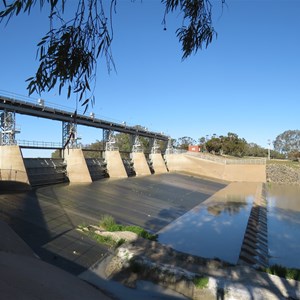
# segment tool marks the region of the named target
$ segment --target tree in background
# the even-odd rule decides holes
[[[287,130],[277,136],[273,144],[274,146],[274,150],[275,150],[283,154],[288,155],[290,152],[299,151],[300,147],[300,130]]]
[[[246,151],[247,143],[245,139],[243,138],[239,138],[237,134],[229,132],[226,137],[223,137],[222,140],[222,149],[224,154],[226,154],[238,157],[242,157],[245,155]]]
[[[222,140],[218,137],[213,136],[212,138],[207,141],[205,145],[208,152],[214,154],[221,154],[222,146]]]
[[[254,143],[248,143],[246,147],[246,151],[245,154],[246,156],[261,157],[267,157],[268,155],[268,149],[266,149]]]
[[[289,152],[288,154],[288,158],[291,160],[296,161],[300,161],[300,151],[292,150],[294,151]]]
[[[184,150],[188,150],[189,145],[194,145],[196,144],[196,140],[194,140],[194,139],[190,137],[184,136],[185,137],[178,138],[177,143],[177,148]]]
[[[45,35],[38,44],[38,52],[39,66],[34,76],[28,78],[28,90],[30,95],[35,92],[40,93],[53,89],[57,84],[60,94],[62,89],[66,86],[68,98],[72,93],[77,93],[82,104],[87,109],[89,103],[94,101],[92,84],[95,85],[97,60],[101,56],[105,58],[109,70],[115,68],[111,50],[113,38],[113,18],[117,8],[117,0],[104,1],[100,0],[86,0],[70,1],[71,5],[67,5],[67,0],[15,0],[10,2],[2,0],[4,8],[0,12],[0,22],[5,20],[9,21],[12,17],[17,16],[22,12],[30,14],[34,7],[39,5],[40,10],[45,9],[49,11],[50,30]],[[216,34],[212,24],[212,6],[210,0],[160,0],[164,5],[163,24],[165,31],[167,24],[167,15],[173,12],[182,17],[181,26],[177,29],[176,34],[182,47],[183,59],[209,45]],[[65,20],[65,10],[69,12],[73,10],[74,16],[69,20]],[[224,0],[219,1],[224,4]],[[86,93],[90,94],[87,98]]]
[[[207,151],[206,146],[206,138],[204,137],[202,137],[198,139],[199,147],[200,145],[201,152],[203,152]]]
[[[206,149],[209,153],[218,154],[225,154],[240,157],[244,156],[246,153],[247,147],[247,143],[245,139],[241,138],[239,138],[237,134],[229,132],[226,137],[221,135],[222,136],[217,137],[215,133],[205,144]]]
[[[53,159],[57,158],[61,158],[61,151],[59,149],[55,150],[53,153],[52,151],[51,158],[55,158]]]

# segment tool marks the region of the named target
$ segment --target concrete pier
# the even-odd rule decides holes
[[[153,167],[155,174],[160,174],[169,172],[168,171],[165,162],[161,154],[162,153],[152,153],[154,154],[150,154],[150,159],[152,162]]]
[[[22,187],[26,188],[30,188],[29,180],[24,163],[22,154],[19,146],[15,145],[6,145],[4,146],[0,146],[0,180],[9,182],[14,183],[21,183],[26,184]]]
[[[107,165],[107,171],[110,178],[126,178],[128,177],[122,160],[120,154],[118,150],[113,150],[115,151],[105,151],[105,158]]]
[[[134,152],[130,154],[133,162],[133,164],[136,175],[137,176],[151,175],[151,173],[147,162],[145,156],[143,152]]]
[[[66,149],[64,152],[64,157],[67,164],[67,172],[69,180],[72,183],[88,183],[92,182],[92,177],[91,179],[90,173],[87,166],[86,161],[84,157],[83,152],[81,149]]]

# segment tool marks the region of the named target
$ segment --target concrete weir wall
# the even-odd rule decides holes
[[[122,160],[120,155],[119,151],[105,151],[105,158],[107,165],[107,171],[110,178],[126,178],[128,177]]]
[[[152,164],[155,174],[167,173],[168,171],[164,160],[161,154],[162,153],[153,153],[149,156],[152,163]]]
[[[0,181],[7,181],[24,183],[29,185],[29,181],[28,177],[24,163],[22,154],[19,146],[15,145],[10,146],[6,145],[4,146],[0,146]]]
[[[150,169],[145,156],[143,152],[133,152],[132,154],[131,152],[131,157],[136,175],[137,176],[151,175]]]
[[[92,182],[92,179],[85,159],[83,153],[82,149],[66,149],[64,152],[64,156],[67,166],[67,171],[68,177],[70,182],[79,183],[88,183]]]
[[[166,154],[165,157],[169,171],[187,172],[192,174],[230,181],[244,182],[266,182],[266,164],[228,164],[220,162],[207,160],[193,156],[188,155],[183,153],[184,154]]]

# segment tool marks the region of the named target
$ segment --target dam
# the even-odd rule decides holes
[[[44,260],[77,275],[100,259],[109,249],[84,238],[75,230],[79,224],[97,224],[102,215],[111,214],[117,222],[141,226],[152,232],[159,234],[159,241],[180,251],[209,258],[217,258],[232,264],[241,264],[267,266],[268,262],[267,218],[263,196],[263,185],[266,181],[266,159],[230,159],[202,153],[184,152],[173,149],[170,142],[171,138],[159,133],[129,127],[123,124],[115,124],[97,119],[93,116],[88,117],[76,115],[76,123],[72,112],[54,111],[44,105],[24,103],[18,100],[0,97],[0,109],[2,109],[2,132],[0,150],[0,197],[1,219],[10,225],[34,251]],[[16,113],[36,115],[62,121],[62,143],[58,148],[62,153],[61,158],[24,158],[22,152],[25,146],[15,142],[14,117]],[[80,123],[86,126],[94,126],[103,130],[104,149],[100,150],[97,158],[86,158],[82,147],[76,143],[76,124]],[[119,131],[130,135],[132,143],[131,151],[123,153],[116,147],[113,131]],[[139,136],[150,139],[151,148],[146,151],[140,147]],[[158,140],[165,143],[165,149],[158,149],[157,144]],[[225,245],[227,240],[229,248],[211,243],[213,240]]]

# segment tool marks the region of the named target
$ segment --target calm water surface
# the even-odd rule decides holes
[[[235,264],[237,263],[247,224],[255,194],[258,185],[255,183],[232,183],[208,199],[164,228],[159,233],[159,241],[172,247],[180,251],[208,258],[219,258],[225,261]]]
[[[300,268],[300,186],[289,186],[272,184],[268,188],[267,194],[268,204],[268,229],[269,251],[270,256],[269,263],[271,264],[279,264],[288,267]]]

